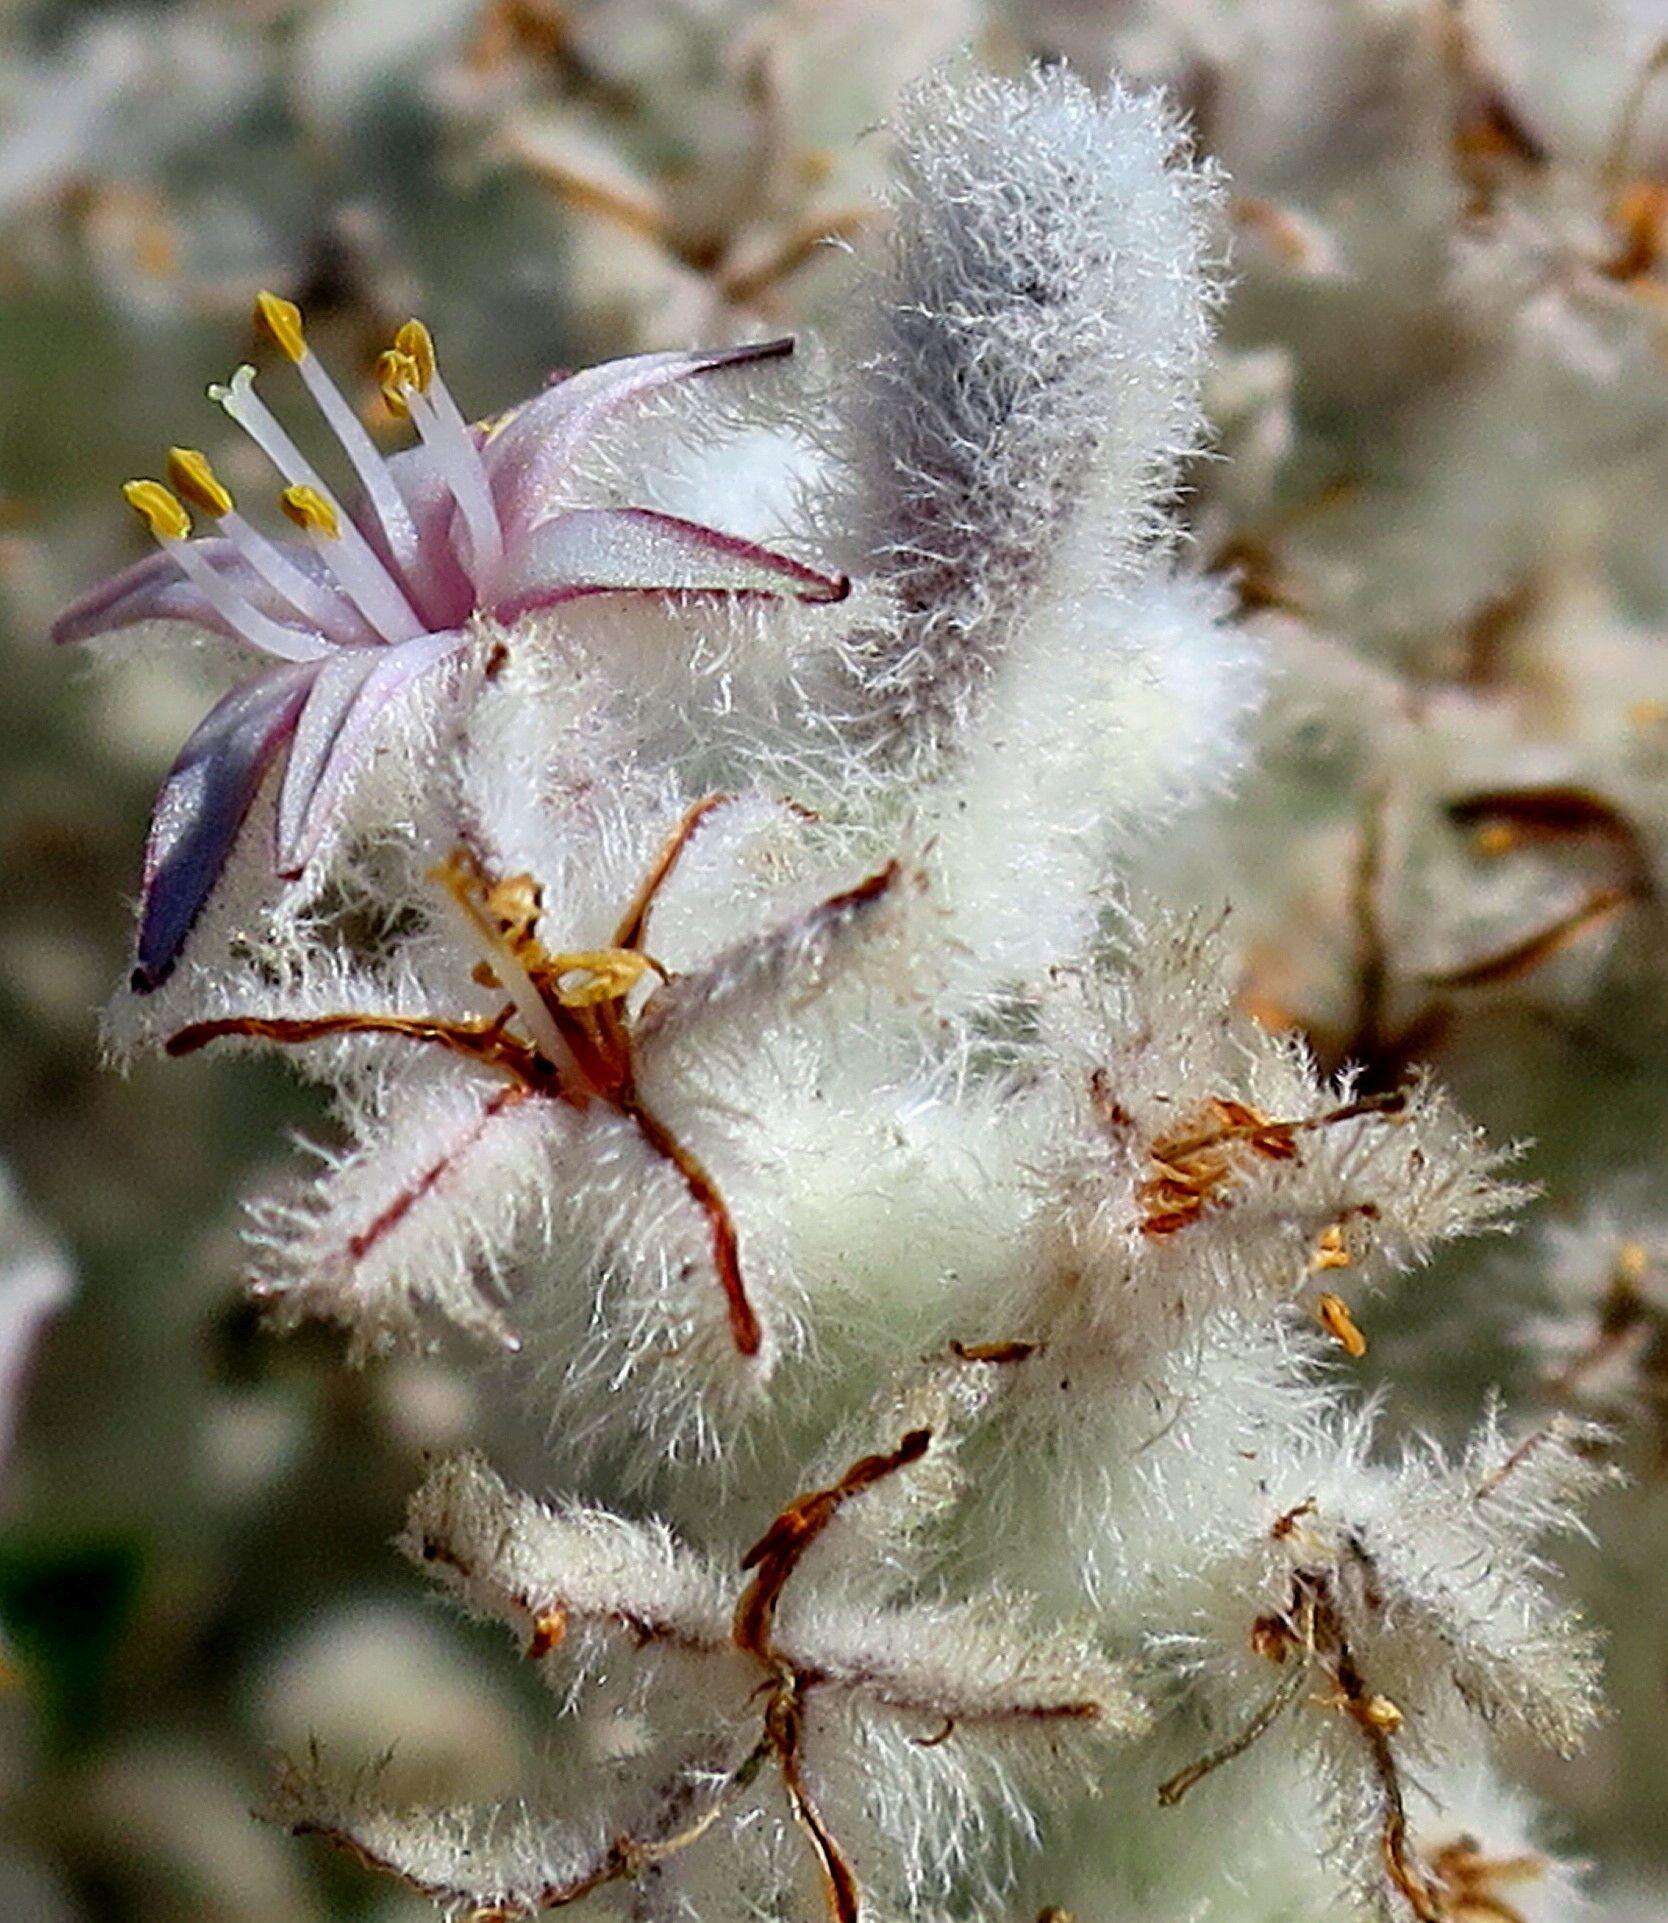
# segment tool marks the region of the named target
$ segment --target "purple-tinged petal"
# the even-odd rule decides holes
[[[155,989],[168,978],[197,919],[219,879],[268,766],[293,733],[319,666],[310,663],[284,666],[255,677],[225,696],[191,735],[163,785],[153,814],[144,867],[137,955],[131,986],[141,994]]]
[[[599,430],[622,409],[681,381],[731,367],[782,357],[792,352],[793,340],[787,338],[704,352],[671,352],[643,355],[607,362],[563,379],[524,405],[484,444],[483,459],[509,548],[530,530],[569,502],[573,467]]]
[[[654,510],[630,507],[569,510],[543,523],[508,557],[489,598],[492,612],[502,620],[586,595],[615,592],[790,596],[807,602],[837,602],[849,592],[849,579],[822,572],[754,542]]]
[[[68,608],[51,626],[51,639],[59,645],[75,644],[137,626],[157,622],[183,623],[241,643],[242,637],[184,576],[174,558],[160,549],[103,582]],[[259,610],[277,621],[295,624],[297,611],[251,567],[224,536],[204,536],[195,542],[196,551]],[[292,563],[335,593],[335,585],[318,554],[304,544],[287,541],[279,544]],[[355,609],[337,593],[341,613],[326,639],[344,644],[372,637]]]
[[[280,797],[277,830],[277,864],[279,873],[288,879],[300,874],[318,848],[348,772],[369,753],[369,736],[389,703],[408,683],[454,657],[468,643],[468,633],[455,630],[424,635],[397,646],[362,649],[340,654],[320,670],[297,729]]]
[[[385,565],[407,584],[417,610],[430,630],[458,628],[474,607],[474,593],[470,579],[459,558],[454,538],[456,500],[427,447],[417,445],[385,457],[395,485],[410,513],[418,538],[418,564],[396,567],[374,516],[362,503],[352,507],[353,519]]]

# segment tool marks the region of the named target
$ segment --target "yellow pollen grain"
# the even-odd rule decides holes
[[[265,334],[285,357],[299,364],[307,354],[300,310],[295,304],[268,291],[262,291],[257,296],[255,307],[255,321],[259,330]]]
[[[1368,1346],[1366,1339],[1343,1300],[1335,1294],[1329,1292],[1321,1294],[1315,1305],[1316,1317],[1322,1327],[1355,1361],[1365,1356]]]
[[[198,450],[176,446],[169,449],[166,469],[169,481],[177,494],[198,511],[216,519],[231,513],[234,508],[233,498],[215,474],[206,456]]]
[[[395,335],[394,350],[412,361],[415,371],[415,383],[419,391],[426,392],[434,379],[437,362],[432,336],[424,323],[414,318],[403,324]]]
[[[191,520],[185,509],[173,493],[161,483],[151,479],[137,479],[124,484],[122,491],[127,502],[148,525],[152,534],[160,540],[183,540],[191,532]]]
[[[297,527],[334,539],[340,536],[340,521],[334,505],[315,488],[302,484],[285,487],[280,497],[281,510]]]

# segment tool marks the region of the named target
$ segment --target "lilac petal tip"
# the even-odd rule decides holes
[[[269,764],[292,735],[317,670],[315,663],[270,671],[230,692],[192,733],[165,782],[156,803],[146,855],[136,961],[130,982],[135,993],[151,993],[169,977],[199,916],[217,884]]]

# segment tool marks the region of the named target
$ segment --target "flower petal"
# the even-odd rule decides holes
[[[248,681],[224,697],[190,736],[162,788],[153,813],[142,884],[137,957],[132,982],[135,992],[148,993],[168,978],[192,928],[218,880],[269,763],[293,733],[319,666],[310,663],[283,666]]]
[[[512,547],[522,536],[565,505],[574,465],[598,430],[623,408],[678,382],[716,370],[784,356],[793,350],[790,338],[703,352],[668,352],[629,357],[593,367],[560,381],[524,405],[485,443],[483,458],[508,545]]]
[[[392,647],[363,648],[340,652],[320,669],[302,715],[285,774],[277,821],[277,867],[281,877],[298,876],[317,849],[347,774],[369,751],[368,736],[389,702],[412,680],[454,656],[469,640],[465,631],[447,630]]]
[[[601,592],[761,594],[818,602],[840,601],[850,591],[847,577],[829,575],[754,542],[684,519],[642,507],[573,509],[544,522],[508,556],[490,598],[494,615],[506,621],[526,611]]]
[[[70,645],[154,622],[182,623],[242,643],[242,637],[183,574],[173,557],[160,549],[100,584],[62,613],[49,630],[55,644]],[[229,540],[222,536],[203,536],[195,541],[195,551],[261,612],[293,625],[297,611],[246,562]],[[335,585],[317,554],[305,544],[286,541],[277,544],[296,567],[335,592]],[[327,638],[336,641],[366,637],[365,623],[344,599],[340,617]]]
[[[419,444],[384,457],[391,477],[410,514],[417,533],[419,562],[398,568],[397,577],[406,581],[418,610],[431,630],[461,626],[474,605],[474,589],[457,556],[452,537],[457,503],[429,449]],[[363,503],[356,503],[352,510],[354,520],[386,566],[394,563],[375,517]]]

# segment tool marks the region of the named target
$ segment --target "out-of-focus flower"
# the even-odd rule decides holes
[[[10,1453],[20,1409],[27,1389],[33,1353],[44,1329],[71,1299],[77,1282],[67,1253],[31,1219],[17,1195],[9,1175],[0,1168],[0,1476]]]

